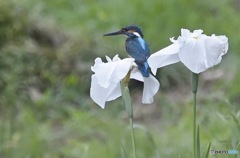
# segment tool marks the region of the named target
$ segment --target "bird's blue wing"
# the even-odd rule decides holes
[[[136,62],[142,63],[146,61],[150,55],[150,50],[148,45],[143,39],[133,38],[135,39],[130,38],[126,40],[126,50],[129,55],[133,58],[134,58]]]

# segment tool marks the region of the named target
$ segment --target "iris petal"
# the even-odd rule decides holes
[[[105,107],[105,103],[106,101],[110,101],[115,99],[121,96],[120,83],[114,84],[110,84],[112,85],[106,88],[102,87],[98,82],[97,77],[96,75],[92,75],[91,81],[90,96],[93,100],[95,102],[102,108],[104,109]]]
[[[134,60],[133,58],[127,58],[125,59],[113,62],[103,63],[104,62],[100,63],[97,59],[98,63],[96,65],[96,59],[94,67],[92,67],[92,69],[95,73],[99,84],[105,88],[109,87],[111,83],[118,83],[125,77],[129,70]],[[116,58],[115,59],[116,61]]]
[[[153,54],[148,58],[148,62],[150,67],[153,74],[156,75],[157,69],[158,68],[162,67],[179,62],[180,61],[178,53],[179,53],[179,47],[178,43],[174,43],[169,46],[162,49]]]
[[[137,67],[134,67],[134,68],[131,72],[130,78],[133,79],[143,82],[144,82],[144,78],[141,73]]]
[[[160,84],[156,78],[151,75],[149,76],[151,77],[146,78],[141,75],[140,71],[137,71],[133,70],[131,74],[131,78],[139,81],[144,82],[143,94],[142,99],[142,103],[145,104],[149,104],[153,103],[154,100],[153,97],[157,92],[159,90]]]
[[[156,78],[151,75],[149,76],[151,77],[145,78],[144,79],[144,86],[143,90],[142,103],[145,104],[149,104],[153,103],[154,99],[153,98],[154,96],[157,92],[159,90],[160,84]]]
[[[187,39],[181,39],[180,43],[179,41],[180,47],[179,58],[184,65],[193,72],[195,73],[199,73],[206,70],[205,61],[207,60],[206,56],[206,52],[204,40],[204,36],[201,36],[196,39],[195,38]]]
[[[207,36],[205,40],[206,50],[207,51],[206,55],[207,59],[205,65],[207,67],[211,67],[220,63],[223,55],[226,54],[226,53],[228,49],[228,41],[227,37],[223,36],[218,36],[212,35],[211,37]]]

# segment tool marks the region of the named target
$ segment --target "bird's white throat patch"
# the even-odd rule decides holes
[[[135,34],[136,36],[141,38],[140,34],[137,32],[133,32],[134,36]]]

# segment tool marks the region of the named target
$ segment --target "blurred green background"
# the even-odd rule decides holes
[[[113,56],[118,53],[121,58],[126,57],[124,43],[125,37],[102,37],[104,33],[115,31],[126,25],[133,24],[140,25],[153,53],[170,44],[169,37],[179,37],[181,27],[192,30],[203,29],[205,34],[226,35],[229,39],[229,53],[223,57],[221,64],[201,74],[199,86],[197,116],[200,127],[202,156],[206,153],[207,143],[212,142],[211,149],[222,150],[237,149],[240,153],[240,73],[239,69],[240,53],[240,0],[152,0],[144,1],[134,0],[130,1],[124,0],[17,0],[0,0],[0,158],[110,158],[123,156],[121,144],[125,146],[128,156],[132,158],[132,151],[129,133],[127,116],[121,98],[107,104],[106,109],[103,110],[94,103],[89,96],[90,82],[92,73],[90,68],[96,57]],[[135,123],[145,126],[151,134],[154,144],[144,131],[136,128],[137,158],[180,157],[188,158],[192,157],[192,114],[190,84],[190,72],[180,63],[160,69],[157,76],[161,83],[161,89],[155,97],[154,105],[141,105],[141,98],[142,89],[137,82],[132,81],[130,87],[134,105]],[[237,158],[237,155],[210,155],[210,157],[231,158]]]

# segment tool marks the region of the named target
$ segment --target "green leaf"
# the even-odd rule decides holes
[[[208,158],[209,156],[210,149],[211,145],[211,141],[208,146],[207,151],[205,155],[205,158]]]
[[[236,116],[233,114],[231,114],[232,117],[240,133],[240,123]]]
[[[152,146],[154,149],[156,153],[156,157],[159,158],[160,156],[157,146],[150,131],[144,126],[139,124],[134,124],[134,129],[139,129],[146,135],[147,139],[151,142]]]
[[[123,144],[121,145],[122,147],[122,158],[127,158],[126,150]]]
[[[128,117],[131,118],[133,118],[133,111],[131,99],[128,87],[123,85],[125,84],[121,82],[121,89],[122,95],[126,109],[127,113],[128,113]]]

